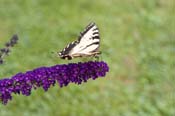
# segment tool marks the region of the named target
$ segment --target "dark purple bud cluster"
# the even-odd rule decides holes
[[[70,83],[80,84],[83,82],[87,82],[88,79],[92,78],[93,80],[99,77],[104,77],[109,70],[108,64],[102,61],[99,62],[95,61],[88,61],[90,62],[80,63],[82,62],[77,63],[73,63],[57,65],[49,67],[40,67],[35,69],[31,71],[28,71],[24,73],[19,73],[15,75],[10,78],[7,78],[0,80],[0,102],[1,100],[3,104],[7,104],[8,100],[11,100],[12,98],[12,93],[17,94],[21,94],[27,96],[29,96],[31,94],[31,90],[34,89],[41,87],[46,91],[52,86],[53,86],[57,83],[58,83],[60,87],[66,86]]]
[[[4,63],[3,62],[3,58],[7,55],[9,54],[10,50],[10,48],[14,46],[16,43],[17,45],[18,37],[17,35],[13,35],[9,42],[6,43],[4,48],[0,49],[0,64]]]

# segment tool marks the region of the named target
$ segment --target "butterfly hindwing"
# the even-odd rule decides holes
[[[91,56],[95,55],[99,53],[98,51],[100,43],[100,39],[98,27],[94,24],[96,23],[91,23],[83,30],[85,31],[81,32],[78,38],[78,40],[71,43],[66,46],[59,54],[60,57],[64,59],[72,59],[74,57]]]

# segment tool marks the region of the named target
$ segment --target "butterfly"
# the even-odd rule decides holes
[[[101,53],[99,50],[100,43],[100,39],[99,30],[97,26],[94,22],[92,22],[88,24],[84,30],[85,31],[80,32],[80,34],[77,40],[70,43],[60,52],[58,54],[61,59],[66,59],[70,60],[77,57],[85,57],[94,56],[98,57],[99,53],[100,55]]]

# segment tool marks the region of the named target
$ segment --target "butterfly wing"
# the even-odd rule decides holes
[[[97,53],[100,43],[99,31],[98,28],[95,23],[91,23],[83,30],[85,31],[81,32],[78,38],[78,40],[71,43],[66,46],[67,47],[63,49],[59,54],[61,58],[66,58],[70,59],[74,57],[86,56],[90,56],[96,53]]]
[[[80,35],[78,39],[79,43],[73,48],[70,54],[88,54],[90,53],[98,50],[100,43],[99,31],[97,25],[96,27],[95,23],[90,23],[85,29],[84,31],[80,33]]]

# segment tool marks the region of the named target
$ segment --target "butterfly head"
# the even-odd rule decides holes
[[[66,59],[63,57],[65,57],[62,52],[59,52],[58,54],[61,59]]]
[[[62,54],[64,53],[60,52],[58,54],[61,59],[65,59],[70,60],[72,59],[72,57],[68,55],[64,55]]]

